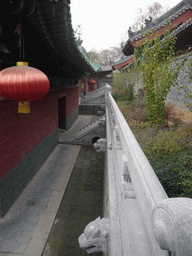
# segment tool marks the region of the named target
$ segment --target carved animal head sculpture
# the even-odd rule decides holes
[[[78,239],[79,244],[80,248],[84,249],[88,253],[89,253],[102,252],[100,251],[106,252],[107,250],[107,238],[106,240],[108,229],[108,221],[106,218],[102,218],[102,220],[99,216],[97,219],[89,223],[86,227],[83,234],[80,235]]]
[[[96,151],[97,152],[105,152],[107,148],[107,143],[106,139],[102,138],[100,140],[99,138],[95,144],[94,142],[94,148]]]
[[[106,122],[106,118],[105,117],[101,117],[103,118],[100,118],[97,122],[99,126],[104,126]]]
[[[108,92],[112,93],[112,87],[108,84],[106,82],[105,87],[106,91],[110,91]]]

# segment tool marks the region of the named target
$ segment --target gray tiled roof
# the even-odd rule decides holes
[[[144,28],[135,32],[133,32],[129,30],[129,38],[126,43],[123,49],[123,53],[125,53],[127,48],[130,43],[139,39],[146,36],[146,35],[149,30],[156,31],[160,28],[161,28],[167,25],[168,23],[169,22],[174,20],[182,14],[188,10],[192,9],[192,0],[184,0],[182,1],[167,12],[155,20],[153,21]],[[183,27],[179,29],[183,29],[185,27]]]
[[[190,18],[190,19],[186,21],[186,22],[181,25],[171,33],[171,36],[180,34],[181,32],[185,30],[192,25],[192,18]]]
[[[125,56],[121,58],[121,59],[117,61],[114,61],[110,64],[112,64],[112,66],[118,65],[125,62],[129,60],[134,56],[132,55],[128,56]]]
[[[99,71],[100,72],[112,71],[112,66],[108,65],[102,65],[101,63]]]

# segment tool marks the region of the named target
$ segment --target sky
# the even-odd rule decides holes
[[[71,0],[71,5],[72,24],[74,29],[79,25],[81,25],[81,30],[83,42],[82,46],[88,51],[92,50],[99,51],[107,49],[110,49],[110,47],[118,47],[122,41],[127,41],[128,37],[128,33],[127,32],[129,28],[134,22],[136,18],[139,8],[145,9],[148,6],[153,4],[155,0],[110,0]],[[178,4],[182,0],[156,0],[156,2],[160,3],[164,7],[168,10]]]

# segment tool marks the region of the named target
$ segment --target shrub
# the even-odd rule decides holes
[[[192,197],[192,170],[191,172],[192,160],[191,152],[192,146],[192,124],[183,125],[180,127],[168,128],[152,125],[148,122],[144,122],[132,119],[129,124],[134,134],[140,145],[147,157],[159,179],[169,197],[176,197],[180,196],[185,197]]]
[[[172,106],[167,106],[167,122],[172,122],[174,125],[170,127],[158,126],[148,121],[147,110],[147,106],[142,106],[140,99],[136,99],[132,102],[125,101],[117,103],[121,111],[129,125],[141,147],[146,155],[153,168],[165,190],[169,197],[176,197],[180,196],[185,197],[192,197],[192,173],[191,169],[192,163],[192,157],[191,153],[192,145],[192,123],[183,123],[180,118],[183,117],[183,113],[180,117],[180,113],[174,111]]]
[[[177,152],[176,154],[170,155],[163,155],[162,157],[153,155],[153,161],[150,161],[160,181],[163,186],[169,197],[177,197],[181,196],[188,197],[192,197],[192,174],[191,170],[192,160],[192,156],[191,156],[184,152]]]
[[[129,102],[133,101],[134,97],[134,85],[132,84],[130,84],[126,87],[122,88],[118,88],[115,92],[114,94],[113,92],[113,96],[116,101],[131,101]]]
[[[126,89],[127,100],[129,101],[133,101],[134,97],[134,84],[130,84],[132,83],[128,84],[128,87]]]

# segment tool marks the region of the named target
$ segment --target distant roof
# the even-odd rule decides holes
[[[90,62],[95,71],[98,71],[101,67],[101,65],[93,63]]]
[[[104,71],[102,72],[109,72],[107,71],[111,72],[110,71],[112,72],[112,66],[110,65],[102,65],[101,63],[99,71],[100,72]]]
[[[188,20],[173,31],[169,36],[170,37],[177,36],[177,41],[179,41],[179,39],[182,43],[184,42],[185,44],[183,36],[186,35],[189,37],[189,33],[192,33],[192,18],[191,18]],[[127,65],[133,61],[134,54],[131,55],[122,57],[117,61],[110,62],[114,69],[115,69],[127,66]],[[185,45],[188,47],[190,47],[190,43],[189,45]],[[189,39],[192,37],[190,36],[191,37],[187,39]]]
[[[132,43],[146,36],[148,31],[151,30],[155,32],[155,31],[159,30],[167,25],[168,25],[168,20],[172,22],[177,21],[178,22],[174,24],[176,25],[180,25],[188,20],[192,17],[192,0],[183,0],[174,7],[164,14],[160,16],[160,17],[153,21],[151,20],[153,19],[146,20],[146,25],[144,28],[139,30],[135,32],[131,31],[131,29],[128,30],[129,38],[124,46],[123,50],[122,50],[125,55],[128,55],[133,54],[133,50],[135,45]],[[163,31],[162,34],[164,33]]]
[[[121,59],[116,61],[111,62],[111,64],[113,67],[115,69],[123,67],[127,65],[133,61],[133,55],[127,56],[123,55],[125,56],[121,56]]]

